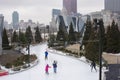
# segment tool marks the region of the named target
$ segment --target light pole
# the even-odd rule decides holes
[[[28,44],[28,46],[26,50],[28,50],[28,65],[30,68],[30,47],[31,39],[29,39]]]
[[[49,25],[46,26],[46,27],[48,30],[48,35],[49,33]]]
[[[99,28],[99,80],[102,80],[102,50],[103,52],[102,47],[102,28],[101,24],[102,26],[102,21],[100,19],[97,24]]]
[[[44,42],[45,40],[45,26],[44,28]]]
[[[30,44],[28,42],[28,66],[30,66]]]

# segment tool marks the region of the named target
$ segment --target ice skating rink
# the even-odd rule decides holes
[[[87,64],[76,59],[72,58],[68,56],[64,56],[56,54],[51,53],[49,52],[48,56],[48,60],[45,60],[44,56],[44,52],[46,51],[47,46],[46,42],[45,44],[35,45],[37,46],[32,46],[30,51],[31,54],[35,53],[38,57],[40,61],[38,65],[26,71],[21,72],[16,74],[4,76],[0,77],[0,80],[98,80],[99,77],[98,72],[95,71],[91,72],[91,68],[90,65]],[[55,59],[57,62],[57,72],[56,75],[53,71],[52,64]],[[49,69],[49,74],[48,76],[45,72],[45,68],[46,64],[48,64],[52,67],[50,68]]]

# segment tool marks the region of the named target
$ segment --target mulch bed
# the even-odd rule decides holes
[[[1,65],[5,65],[7,63],[13,62],[15,60],[19,57],[23,55],[24,54],[19,53],[18,51],[10,50],[4,50],[2,53],[2,55],[0,55],[0,63]]]

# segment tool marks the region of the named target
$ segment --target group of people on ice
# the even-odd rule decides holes
[[[53,72],[56,73],[57,71],[57,61],[54,60],[52,65],[53,67]],[[48,63],[45,67],[45,70],[46,74],[49,74],[49,68],[51,68],[51,65],[50,67]],[[45,51],[45,60],[48,59],[48,53],[49,52]]]
[[[53,66],[53,70],[55,74],[57,71],[57,61],[54,60],[52,66]],[[96,64],[94,60],[92,61],[90,67],[91,65],[91,71],[94,69],[97,73]],[[47,64],[45,67],[45,70],[46,74],[49,74],[49,68],[50,68],[52,67]],[[48,59],[48,53],[49,52],[45,51],[45,60]]]

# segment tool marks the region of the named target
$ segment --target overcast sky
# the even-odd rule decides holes
[[[12,13],[13,11],[17,11],[19,14],[20,21],[21,20],[29,21],[27,20],[30,19],[34,21],[35,22],[39,21],[37,22],[42,23],[49,24],[49,23],[51,20],[52,15],[52,11],[53,7],[55,9],[62,9],[62,1],[64,0],[0,0],[0,14],[3,14],[5,18],[5,20],[6,20],[10,23],[12,20]],[[104,9],[104,0],[77,0],[77,4],[78,12],[84,14],[85,14],[96,11],[101,11],[99,10]]]

